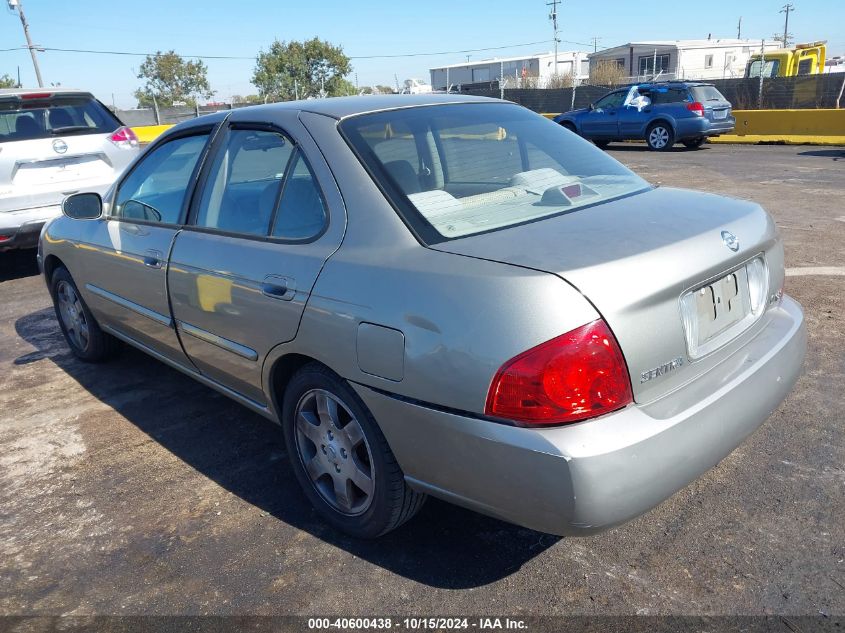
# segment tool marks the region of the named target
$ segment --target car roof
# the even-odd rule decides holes
[[[235,111],[247,110],[257,113],[264,111],[268,113],[279,110],[292,110],[316,113],[338,119],[368,113],[396,109],[434,105],[470,103],[511,103],[497,99],[464,95],[436,94],[425,94],[421,95],[375,95],[343,97],[335,97],[320,99],[292,101],[239,108]],[[210,121],[209,117],[215,115],[208,115],[193,119],[189,123],[201,122],[200,124]],[[179,125],[183,130],[187,121]]]

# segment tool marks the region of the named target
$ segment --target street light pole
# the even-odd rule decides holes
[[[11,9],[17,8],[24,32],[27,43],[27,46],[30,52],[38,84],[39,87],[43,87],[43,83],[38,62],[37,59],[35,47],[32,42],[29,31],[29,27],[27,22],[21,2],[21,0],[9,0],[9,5]]]

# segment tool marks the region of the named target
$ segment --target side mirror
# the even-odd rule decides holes
[[[590,103],[588,107],[589,110],[591,111],[595,109],[595,105],[592,103]]]
[[[102,214],[103,208],[102,198],[99,194],[91,192],[72,194],[65,198],[62,204],[62,212],[69,218],[82,220],[99,218]]]

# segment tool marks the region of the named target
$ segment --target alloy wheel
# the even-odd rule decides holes
[[[360,424],[351,411],[338,397],[323,389],[311,389],[301,397],[295,410],[295,434],[298,457],[316,491],[334,510],[346,515],[358,515],[366,511],[372,503],[374,491],[374,462],[369,444]]]
[[[87,349],[90,338],[89,325],[80,300],[74,287],[69,283],[63,280],[58,283],[56,290],[59,312],[69,338],[77,348],[83,351]]]
[[[649,135],[649,144],[654,148],[661,149],[667,145],[669,138],[668,130],[662,126],[656,126],[651,131]]]

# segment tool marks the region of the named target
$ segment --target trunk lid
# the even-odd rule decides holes
[[[686,293],[718,282],[740,267],[762,253],[768,265],[768,288],[779,289],[783,281],[783,252],[773,221],[759,205],[709,194],[659,187],[637,195],[510,228],[434,244],[437,250],[545,271],[562,277],[592,302],[613,331],[626,358],[636,401],[643,403],[652,401],[701,375],[739,347],[760,325],[761,319],[748,319],[722,336],[717,347],[700,356],[690,357],[687,331],[682,314],[681,299]],[[721,232],[729,230],[740,242],[736,252],[727,246]]]

